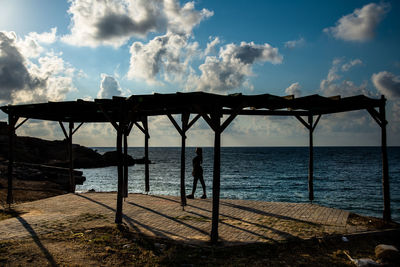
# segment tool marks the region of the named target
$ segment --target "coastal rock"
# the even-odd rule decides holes
[[[117,165],[118,161],[117,160],[118,158],[117,151],[111,151],[104,153],[102,156],[103,161],[107,163],[108,165],[112,166]],[[129,155],[127,155],[127,162],[128,166],[131,166],[135,164],[135,160]]]
[[[65,140],[56,140],[52,141],[31,137],[24,137],[16,136],[15,140],[15,154],[14,158],[15,162],[21,162],[69,168],[69,160],[67,152],[67,144]],[[103,156],[93,149],[76,144],[72,144],[73,154],[73,160],[74,168],[97,168],[117,165],[117,151],[106,152]],[[9,151],[9,139],[7,131],[7,124],[5,123],[0,124],[0,158],[7,159]],[[145,158],[135,159],[128,155],[128,165],[131,166],[135,164],[145,164]]]
[[[146,162],[146,161],[145,157],[141,157],[143,158],[134,159],[135,164],[145,164]],[[150,164],[151,164],[151,162],[148,158],[147,160],[147,163]]]
[[[31,137],[16,137],[15,156],[15,162],[21,162],[39,164],[67,168],[69,167],[69,161],[67,153],[67,145],[64,139],[63,141],[58,140],[52,141]],[[117,165],[117,156],[116,151],[107,152],[103,155],[92,149],[77,144],[73,144],[73,160],[74,168],[97,168]],[[8,136],[4,135],[0,135],[0,158],[7,159],[8,157]],[[135,164],[135,160],[130,156],[128,154],[128,165],[131,166]],[[145,160],[139,159],[138,164]]]
[[[375,254],[378,259],[379,259],[383,262],[396,263],[400,263],[400,254],[399,250],[395,247],[391,245],[381,244],[380,244],[375,247]]]
[[[15,162],[22,162],[40,164],[62,167],[69,167],[67,151],[67,145],[65,141],[56,140],[54,141],[50,141],[32,137],[17,137],[15,144]],[[73,145],[74,163],[74,167],[81,168],[103,167],[107,164],[102,160],[102,155],[92,149],[75,144]],[[8,158],[9,149],[8,136],[4,135],[0,135],[0,157]]]

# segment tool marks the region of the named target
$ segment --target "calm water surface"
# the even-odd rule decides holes
[[[221,198],[292,202],[308,202],[307,180],[308,172],[308,147],[223,147],[221,151]],[[379,147],[315,147],[314,152],[314,189],[315,199],[314,203],[346,210],[366,215],[381,217],[383,208],[381,168],[381,152]],[[180,148],[171,148],[151,147],[149,151],[149,158],[154,164],[150,164],[150,194],[161,195],[179,195],[180,181]],[[86,191],[92,189],[99,191],[117,191],[117,167],[107,167],[106,168],[86,169],[82,170],[87,179],[84,185],[76,187],[78,191]],[[400,223],[400,147],[388,147],[392,218]],[[144,165],[136,165],[129,168],[129,192],[136,193],[144,193]],[[213,148],[203,148],[203,161],[204,175],[208,196],[212,195],[212,180]],[[192,187],[191,164],[192,159],[195,155],[195,148],[186,148],[186,192],[190,193]],[[128,153],[135,158],[141,158],[144,154],[143,148],[129,148]],[[102,153],[116,148],[95,148]],[[200,197],[202,192],[199,186],[196,194]]]

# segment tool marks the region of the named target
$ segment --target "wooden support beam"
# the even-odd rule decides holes
[[[374,108],[370,108],[366,110],[370,113],[371,116],[382,129],[383,126],[382,121],[381,114],[377,112]],[[385,123],[387,123],[386,121]]]
[[[321,114],[319,115],[318,116],[316,120],[312,126],[312,131],[314,131],[322,115]]]
[[[212,212],[212,219],[211,242],[215,245],[218,241],[218,230],[219,210],[220,188],[220,160],[221,138],[220,124],[221,114],[219,113],[215,113],[211,115],[211,119],[214,126],[215,127],[214,132],[215,136],[214,143],[214,155],[213,178],[213,196],[212,203],[213,201]]]
[[[216,129],[220,126],[216,127],[216,125],[214,125],[214,121],[206,114],[205,113],[201,113],[202,118],[203,118],[212,129],[214,131],[218,130],[220,129]]]
[[[114,128],[118,131],[118,127],[119,127],[117,123],[113,120],[112,119],[108,114],[106,110],[104,109],[103,105],[98,103],[98,105],[99,109],[100,109],[107,120],[111,123]]]
[[[308,118],[308,122],[307,122],[301,117],[297,115],[295,116],[309,131],[309,157],[308,178],[308,182],[309,200],[312,201],[314,200],[313,179],[313,165],[314,167],[313,160],[313,133],[321,117],[321,114],[319,114],[315,122],[313,122],[313,115],[309,113]]]
[[[148,131],[148,120],[147,116],[142,119],[143,129],[144,127],[145,140],[144,138],[145,146],[145,153],[144,157],[145,163],[145,191],[148,193],[150,189],[150,183],[149,178],[150,180],[149,173],[149,139],[150,137]]]
[[[16,126],[15,127],[15,131],[21,126],[28,120],[29,120],[29,118],[25,118],[23,121]]]
[[[128,137],[134,125],[134,123],[132,120],[128,125],[127,129],[128,135]]]
[[[123,197],[126,198],[128,197],[128,159],[127,161],[128,155],[128,151],[127,153],[128,146],[127,137],[128,135],[127,128],[124,129],[123,138],[124,142],[123,147],[123,153],[124,151],[123,158],[123,185],[124,183],[123,190]]]
[[[230,123],[235,119],[238,114],[242,109],[242,107],[237,107],[239,108],[234,109],[230,115],[223,123],[220,130],[222,133]]]
[[[118,181],[117,203],[115,222],[115,223],[120,224],[122,223],[122,216],[123,194],[123,163],[122,150],[123,124],[121,121],[120,124],[118,128],[117,129],[117,138],[116,142],[117,152],[117,159]]]
[[[191,123],[188,123],[186,131],[190,129],[194,124],[201,116],[202,115],[198,114],[192,119],[193,120],[189,122]]]
[[[387,125],[385,110],[385,99],[382,95],[382,105],[379,107],[379,111],[382,124],[381,125],[381,139],[382,161],[382,180],[383,192],[384,204],[383,217],[384,221],[389,222],[391,221],[391,217],[390,196],[389,173],[388,163],[387,150],[386,124]]]
[[[143,132],[142,133],[146,134],[146,130],[139,124],[138,124],[135,120],[134,125],[136,125],[139,130]]]
[[[70,178],[69,182],[70,188],[69,187],[70,193],[75,193],[75,188],[76,188],[74,172],[73,167],[74,169],[73,162],[73,155],[72,140],[74,124],[73,122],[69,122],[69,135],[67,139],[68,143],[68,148],[69,166],[69,178]]]
[[[186,140],[186,130],[188,129],[188,125],[190,116],[190,113],[183,113],[181,116],[182,127],[181,142],[181,172],[180,187],[181,205],[183,209],[187,205],[186,200],[185,181],[185,160]]]
[[[296,115],[295,117],[308,129],[310,129],[310,125],[301,117]]]
[[[60,125],[66,139],[70,138],[69,137],[67,132],[62,122],[60,121],[59,120],[59,125]]]
[[[72,135],[76,133],[79,128],[85,123],[83,122],[82,122],[77,126],[79,127],[76,127],[74,131],[73,130]]]
[[[313,181],[313,126],[312,128],[313,122],[313,117],[314,116],[310,115],[308,117],[309,133],[309,159],[308,178],[308,186],[309,196],[309,200],[312,201],[314,200]]]
[[[15,140],[15,126],[19,118],[15,116],[11,113],[8,114],[8,119],[9,123],[8,123],[9,145],[9,154],[8,171],[7,175],[8,177],[7,198],[7,204],[10,205],[14,202],[13,197],[13,168],[14,162]]]
[[[182,129],[177,123],[171,114],[168,113],[167,116],[170,120],[174,126],[181,136],[185,135],[184,134],[183,130]]]
[[[74,133],[77,129],[73,131],[74,126],[74,122],[69,122],[69,130],[68,134],[67,132],[64,125],[62,121],[59,121],[59,125],[60,125],[65,137],[67,150],[67,157],[66,157],[69,162],[69,192],[71,193],[75,193],[76,183],[75,184],[75,179],[73,171],[73,156],[72,141],[72,137]]]

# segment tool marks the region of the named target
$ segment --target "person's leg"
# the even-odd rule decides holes
[[[187,196],[187,198],[192,199],[194,198],[195,190],[196,192],[197,182],[199,178],[198,176],[194,176],[193,185],[192,192],[191,194]]]
[[[203,196],[200,198],[205,199],[206,197],[206,188],[203,176],[201,175],[199,178],[202,186],[203,192]]]

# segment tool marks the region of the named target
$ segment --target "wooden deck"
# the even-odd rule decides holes
[[[305,239],[333,234],[350,234],[367,231],[368,227],[362,224],[356,225],[348,221],[350,212],[306,203],[287,203],[221,199],[220,206],[219,238],[225,244],[236,244],[262,242],[277,242],[293,238],[300,238]],[[22,238],[49,232],[64,231],[69,229],[82,231],[86,228],[114,224],[115,214],[116,193],[85,193],[83,194],[69,194],[27,203],[15,205],[15,209],[25,213],[18,217],[0,221],[0,239],[7,239]],[[188,205],[182,210],[179,197],[136,194],[130,194],[123,203],[124,216],[123,221],[131,230],[145,235],[176,240],[194,244],[206,243],[210,240],[212,199],[201,200],[201,199],[188,200]]]

